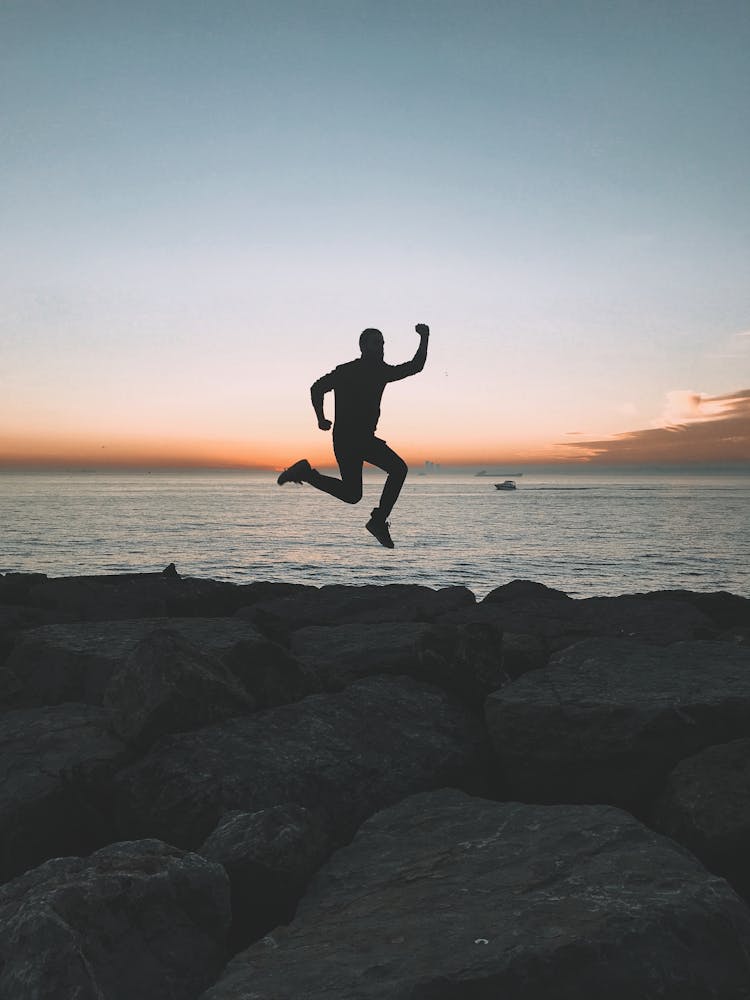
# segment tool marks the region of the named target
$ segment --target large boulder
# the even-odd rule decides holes
[[[350,845],[337,852],[314,880],[291,925],[279,929],[234,958],[203,1000],[242,1000],[252,997],[280,1000],[380,1000],[385,997],[490,1000],[505,997],[517,1000],[604,998],[611,1000],[710,1000],[746,997],[750,974],[750,912],[724,881],[711,875],[686,852],[619,810],[600,806],[535,806],[474,799],[453,790],[412,797],[368,820]]]
[[[43,574],[11,574],[0,581],[0,602],[29,604],[61,616],[62,620],[105,621],[153,617],[197,617],[231,616],[237,609],[261,600],[268,600],[306,589],[301,585],[277,584],[261,582],[243,586],[209,579],[182,578],[171,565],[163,573],[129,573],[94,576],[48,578]]]
[[[750,628],[750,598],[723,591],[709,592],[695,592],[684,590],[665,590],[634,596],[647,598],[652,601],[678,602],[691,604],[712,621],[718,630],[731,630],[736,627],[743,629]]]
[[[225,938],[230,918],[229,891],[226,876],[221,866],[154,840],[110,845],[86,858],[74,857],[56,858],[0,888],[0,1000],[182,1000],[191,1000],[215,979],[225,959]]]
[[[534,636],[545,641],[551,653],[591,637],[636,638],[649,643],[667,645],[675,642],[718,637],[716,623],[690,601],[678,599],[652,599],[647,595],[612,597],[599,597],[575,600],[560,592],[528,581],[516,581],[489,593],[481,603],[449,612],[442,620],[455,623],[492,622],[508,633]]]
[[[255,703],[235,676],[218,657],[205,653],[175,630],[161,629],[152,632],[139,642],[122,669],[112,677],[104,696],[104,705],[112,711],[114,731],[125,741],[141,749],[146,748],[163,735],[190,730],[255,710]]]
[[[5,667],[15,678],[17,687],[14,693],[7,693],[5,705],[18,707],[74,701],[100,705],[112,677],[123,668],[139,643],[155,630],[166,628],[175,631],[206,653],[223,661],[237,677],[260,707],[297,699],[317,688],[317,681],[286,650],[264,637],[253,625],[235,618],[157,618],[128,621],[94,622],[48,626],[28,631],[6,660]]]
[[[110,788],[114,772],[131,758],[124,744],[110,733],[108,715],[104,710],[84,705],[67,704],[53,707],[14,711],[0,715],[0,802],[0,881],[4,881],[53,856],[64,854],[85,853],[112,840]]]
[[[295,631],[290,638],[290,651],[315,672],[326,689],[337,690],[363,677],[375,674],[405,674],[440,686],[470,705],[480,707],[489,693],[501,687],[508,679],[502,668],[502,632],[493,625],[434,625],[402,622],[396,623],[313,626]]]
[[[120,772],[116,784],[120,835],[126,838],[155,836],[189,849],[201,844],[228,810],[251,812],[293,802],[314,811],[328,822],[335,841],[344,842],[367,816],[409,794],[437,786],[485,787],[485,736],[479,720],[439,690],[407,678],[373,677],[360,681],[336,694],[312,695],[298,702],[232,720],[191,733],[165,738],[140,761]]]
[[[474,607],[475,596],[464,587],[451,587],[435,590],[422,585],[392,584],[358,586],[330,585],[315,589],[307,589],[296,594],[258,602],[237,612],[238,616],[257,624],[266,635],[282,641],[293,631],[312,625],[333,625],[394,622],[431,622],[456,609]]]
[[[657,829],[685,845],[702,860],[707,867],[728,879],[736,890],[746,898],[750,898],[750,857],[748,853],[750,842],[750,739],[746,738],[710,747],[680,762],[668,776],[666,785],[655,806],[653,822]]]
[[[667,647],[650,646],[633,640],[591,639],[572,647],[554,657],[549,667],[526,674],[487,698],[485,710],[488,729],[506,784],[508,797],[540,802],[605,802],[641,811],[678,761],[714,743],[750,735],[750,649],[719,642],[686,642]]]
[[[251,813],[236,811],[228,812],[198,851],[201,855],[222,865],[230,879],[233,921],[229,944],[233,953],[247,946],[277,925],[291,922],[297,904],[313,874],[319,869],[331,850],[330,838],[319,816],[299,805],[285,804]]]

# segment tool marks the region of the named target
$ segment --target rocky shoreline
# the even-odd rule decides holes
[[[749,1000],[750,976],[750,599],[731,594],[676,591],[579,600],[526,580],[498,587],[479,603],[467,588],[306,586],[263,582],[241,585],[181,577],[172,565],[162,573],[51,579],[42,574],[0,574],[0,739],[3,751],[0,826],[0,1000],[277,1000],[357,998],[583,1000]]]

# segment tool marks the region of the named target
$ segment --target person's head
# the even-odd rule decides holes
[[[361,351],[362,357],[371,358],[382,360],[384,355],[384,340],[382,332],[375,328],[367,328],[361,332],[359,339],[359,346]]]

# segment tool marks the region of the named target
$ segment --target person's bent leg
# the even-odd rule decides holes
[[[373,438],[365,452],[364,457],[365,461],[380,468],[386,472],[387,476],[377,510],[380,518],[385,521],[390,514],[399,496],[409,468],[404,461],[397,453],[387,446],[386,442],[378,438]]]
[[[359,452],[338,447],[335,452],[341,475],[340,479],[322,474],[315,469],[311,469],[304,480],[317,489],[350,504],[357,504],[362,499],[362,470],[363,460]]]

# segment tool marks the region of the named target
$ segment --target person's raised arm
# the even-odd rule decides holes
[[[415,329],[420,338],[420,344],[411,360],[400,365],[388,366],[388,382],[396,381],[415,374],[421,371],[424,367],[426,361],[429,336],[429,327],[425,324],[416,324]]]
[[[332,425],[331,421],[326,418],[324,412],[324,397],[325,393],[333,389],[334,372],[330,372],[317,380],[311,387],[310,391],[312,404],[316,414],[319,428],[326,431],[330,429]]]

